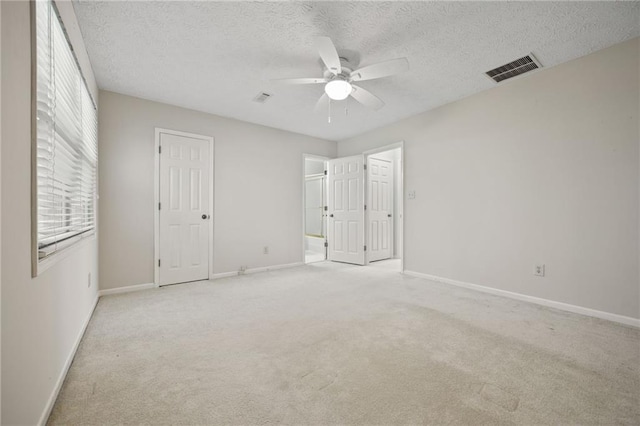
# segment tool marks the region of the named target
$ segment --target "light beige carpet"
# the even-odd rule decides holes
[[[50,418],[49,424],[203,424],[588,424],[640,424],[640,333],[637,329],[406,276],[381,268],[366,268],[325,262],[284,270],[105,297],[101,298]]]

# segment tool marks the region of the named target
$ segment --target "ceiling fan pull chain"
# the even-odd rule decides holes
[[[349,101],[349,97],[347,97],[345,105],[345,116],[348,116],[348,111]]]

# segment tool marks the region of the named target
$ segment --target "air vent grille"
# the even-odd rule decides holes
[[[271,94],[265,92],[261,92],[255,97],[254,97],[253,101],[259,103],[264,103],[273,96]]]
[[[486,72],[487,77],[488,76],[497,83],[517,76],[541,67],[540,63],[536,59],[532,54],[523,57],[509,63]]]

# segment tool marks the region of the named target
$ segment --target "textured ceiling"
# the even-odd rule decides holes
[[[347,138],[495,86],[483,72],[532,52],[547,68],[640,35],[640,4],[636,2],[233,2],[90,1],[76,0],[75,7],[79,22],[100,88],[332,140]],[[359,83],[387,103],[380,111],[371,111],[353,101],[348,104],[349,114],[345,115],[345,101],[333,104],[332,122],[328,124],[326,114],[312,112],[314,105],[323,92],[322,85],[278,87],[268,81],[277,78],[322,76],[322,66],[313,45],[313,36],[330,35],[340,53],[356,58],[362,66],[399,57],[408,57],[411,70],[397,76]],[[251,100],[263,90],[275,95],[263,105]]]

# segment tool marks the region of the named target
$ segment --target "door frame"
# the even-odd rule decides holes
[[[209,153],[210,158],[209,163],[210,168],[209,173],[209,209],[211,218],[209,232],[208,244],[209,248],[208,271],[208,278],[212,280],[213,274],[214,229],[216,217],[214,213],[214,199],[215,195],[214,178],[215,170],[214,137],[157,127],[156,126],[155,131],[154,156],[154,202],[153,206],[154,214],[154,286],[159,287],[160,270],[158,263],[160,256],[160,212],[158,208],[160,200],[160,135],[164,133],[179,136],[202,140],[209,142],[210,146]]]
[[[306,159],[319,160],[323,160],[325,167],[326,172],[326,162],[332,158],[324,156],[312,154],[303,153],[302,158],[302,180],[302,228],[302,260],[303,264],[306,264],[306,181],[305,177]],[[325,246],[325,262],[327,259],[327,251]],[[326,243],[327,241],[326,228],[324,238]],[[326,206],[326,200],[327,199],[323,200]],[[325,189],[325,198],[326,196],[326,187]],[[326,186],[326,180],[325,183]]]
[[[365,164],[368,164],[369,156],[382,152],[400,148],[400,169],[399,173],[401,194],[393,194],[398,196],[402,213],[402,217],[400,219],[402,230],[401,234],[402,238],[401,272],[404,273],[405,243],[405,226],[404,219],[405,215],[404,206],[404,173],[405,163],[404,140],[387,145],[364,151],[362,153],[365,159]],[[368,241],[369,215],[368,210],[365,210],[365,241]],[[368,250],[365,254],[365,266],[369,265],[369,261]],[[365,204],[368,204],[368,186],[365,189]],[[397,231],[394,227],[393,231],[394,236]],[[365,173],[365,180],[367,186],[367,176]]]

